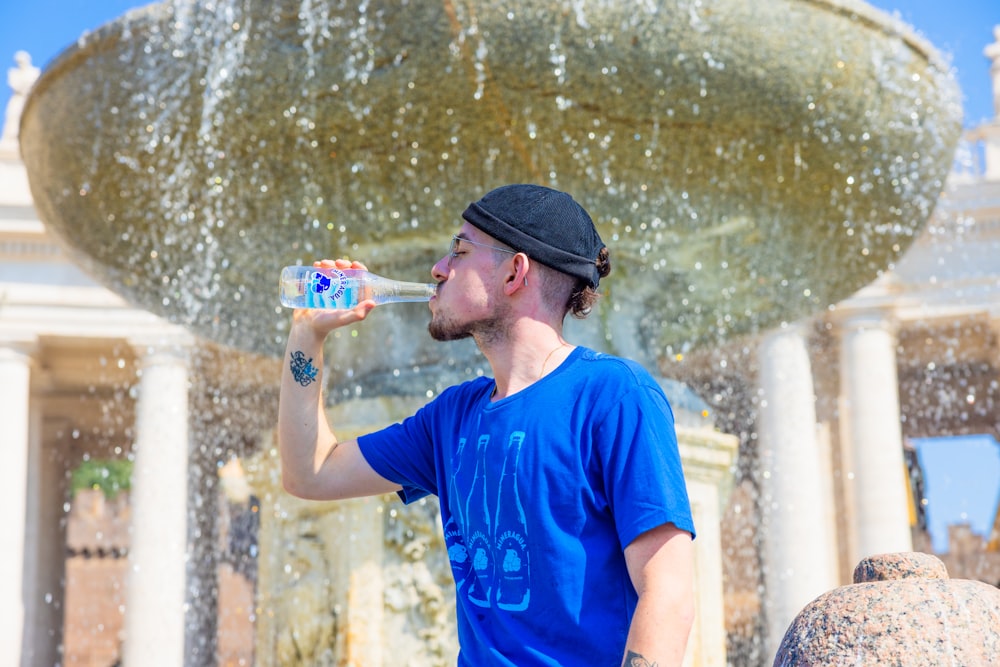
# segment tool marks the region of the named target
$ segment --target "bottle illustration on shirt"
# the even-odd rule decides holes
[[[492,548],[491,518],[487,500],[488,492],[486,481],[486,452],[489,441],[489,435],[484,435],[479,438],[477,449],[477,460],[474,479],[469,495],[464,519],[469,536],[468,548],[471,559],[472,569],[467,595],[470,602],[481,607],[490,607],[494,566]]]
[[[528,608],[530,597],[530,581],[529,552],[527,546],[527,527],[522,501],[519,494],[517,478],[517,467],[521,449],[525,436],[525,432],[513,432],[510,437],[505,454],[497,501],[495,525],[496,545],[496,604],[498,608],[510,611],[522,611]]]
[[[444,535],[445,543],[456,585],[456,590],[460,590],[468,577],[471,567],[471,559],[465,543],[463,532],[462,499],[458,498],[458,494],[456,482],[462,462],[463,452],[467,438],[461,438],[454,456],[449,487],[449,506],[452,512],[444,526]]]

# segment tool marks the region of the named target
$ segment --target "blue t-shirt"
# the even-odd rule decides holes
[[[445,539],[456,583],[460,665],[472,667],[548,665],[564,667],[620,664],[637,595],[627,572],[623,551],[639,534],[668,522],[695,534],[679,455],[672,412],[660,387],[646,371],[633,362],[577,347],[565,362],[541,380],[507,398],[491,403],[494,380],[481,377],[448,389],[406,421],[358,439],[362,453],[380,475],[403,486],[400,496],[408,503],[431,493],[439,497]]]

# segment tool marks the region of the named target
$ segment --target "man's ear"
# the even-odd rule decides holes
[[[523,253],[517,253],[512,259],[511,269],[505,279],[504,286],[505,294],[511,295],[523,287],[528,287],[527,275],[532,261]]]

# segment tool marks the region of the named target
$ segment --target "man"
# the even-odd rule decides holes
[[[327,421],[319,383],[313,381],[322,365],[322,342],[333,329],[363,320],[376,304],[367,301],[349,310],[296,310],[293,316],[281,386],[278,433],[284,488],[300,497],[325,500],[395,492],[407,503],[429,494],[437,494],[456,586],[461,666],[681,665],[693,617],[693,527],[670,408],[658,384],[638,364],[571,345],[562,336],[565,315],[585,316],[595,301],[599,280],[610,272],[608,253],[588,214],[569,195],[536,185],[510,185],[494,190],[467,208],[450,252],[431,268],[439,289],[430,302],[430,334],[439,341],[472,337],[491,365],[494,378],[481,377],[448,389],[406,421],[352,441],[338,441]],[[317,264],[341,268],[364,268],[338,259]]]

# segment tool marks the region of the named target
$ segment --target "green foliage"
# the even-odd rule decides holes
[[[133,462],[122,459],[91,459],[84,462],[72,472],[70,487],[72,498],[81,489],[100,489],[108,500],[113,499],[119,492],[130,488]]]

